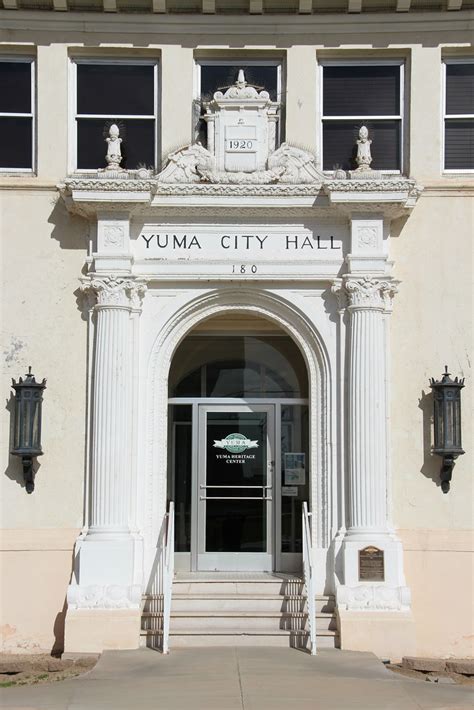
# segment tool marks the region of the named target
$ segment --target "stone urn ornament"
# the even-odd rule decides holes
[[[121,147],[122,138],[120,138],[120,131],[118,125],[114,123],[109,127],[109,133],[105,140],[107,143],[107,153],[105,157],[107,164],[106,171],[111,171],[118,172],[124,170],[119,166],[122,160]]]
[[[356,160],[357,166],[357,171],[362,172],[372,171],[370,166],[372,161],[371,150],[371,145],[372,141],[369,137],[367,126],[362,126],[359,131],[359,137],[357,141],[357,153]]]
[[[364,125],[359,129],[358,138],[356,142],[357,148],[357,152],[355,160],[357,164],[357,168],[349,173],[351,179],[380,179],[381,175],[380,171],[374,170],[371,167],[372,160],[371,149],[372,140],[369,137],[369,132],[367,127]]]

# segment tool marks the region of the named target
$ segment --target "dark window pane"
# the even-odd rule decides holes
[[[231,336],[227,337],[191,336],[183,341],[175,354],[170,372],[169,385],[170,396],[201,396],[201,374],[205,365],[206,389],[202,396],[229,397],[307,397],[307,378],[305,364],[299,349],[291,338],[284,336]]]
[[[302,546],[302,536],[301,515],[302,503],[309,500],[309,481],[310,473],[308,469],[309,454],[309,444],[308,440],[309,424],[308,407],[304,405],[283,405],[281,409],[281,482],[282,491],[281,506],[281,552],[301,552]],[[292,474],[294,475],[296,468],[298,477],[297,496],[285,496],[285,489],[287,485],[292,485]]]
[[[333,170],[337,165],[346,170],[356,168],[355,158],[357,153],[357,141],[360,124],[355,124],[350,121],[324,121],[323,126],[323,170]],[[385,170],[400,170],[400,137],[401,126],[400,121],[369,121],[365,123],[369,130],[369,136],[372,140],[371,151],[373,160],[371,165],[372,169]]]
[[[323,115],[328,116],[361,115],[400,115],[400,66],[382,66],[368,65],[366,66],[324,66],[323,97]]]
[[[446,64],[446,114],[474,114],[474,63],[468,63],[464,64]]]
[[[32,169],[32,119],[28,118],[10,117],[0,117],[0,167],[16,169],[23,168]]]
[[[213,362],[208,364],[207,369],[206,396],[211,397],[236,397],[253,396],[257,397],[262,396],[262,388],[261,369],[259,365],[255,363],[247,361],[228,361],[226,362]]]
[[[468,120],[453,120],[446,120],[445,141],[445,169],[458,169],[463,170],[470,169],[474,169],[474,119]]]
[[[31,113],[31,63],[27,62],[6,62],[0,61],[0,112],[23,113]]]
[[[179,552],[190,552],[191,534],[191,501],[192,479],[192,411],[191,406],[169,406],[169,431],[168,492],[169,499],[175,502],[175,550]]]
[[[77,113],[82,114],[123,115],[154,115],[154,67],[150,65],[94,64],[77,64]]]
[[[236,501],[207,501],[206,502],[206,552],[264,552],[266,548],[266,512],[265,503],[253,500],[249,501],[242,500]]]
[[[123,159],[120,167],[131,169],[135,169],[140,165],[153,166],[155,161],[154,156],[155,132],[155,121],[144,119],[120,120],[122,141],[121,148]],[[107,134],[106,125],[111,122],[103,119],[77,119],[77,169],[97,169],[106,166],[105,156],[108,149],[105,140]]]
[[[277,101],[278,83],[278,70],[277,66],[272,66],[250,65],[236,63],[232,66],[219,65],[215,66],[201,65],[201,96],[203,100],[207,101],[211,100],[215,91],[224,89],[233,84],[237,79],[239,69],[244,69],[246,81],[250,84],[255,85],[259,91],[260,88],[269,92],[272,101]]]

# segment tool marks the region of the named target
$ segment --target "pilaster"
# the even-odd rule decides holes
[[[86,626],[92,623],[91,611],[134,610],[139,613],[141,585],[136,584],[135,559],[141,555],[141,541],[131,529],[133,494],[131,440],[133,429],[133,380],[132,337],[146,284],[134,278],[93,273],[82,281],[82,289],[94,301],[95,337],[93,356],[93,381],[91,411],[91,462],[89,500],[89,524],[85,536],[76,543],[75,583],[68,588],[68,617],[66,621],[66,637],[70,626],[69,638],[74,646],[82,636],[81,618]],[[131,628],[129,616],[118,615],[117,620],[126,619],[127,629]],[[79,651],[83,649],[68,645],[68,651]]]
[[[402,569],[401,546],[389,526],[387,458],[387,432],[386,407],[387,397],[385,316],[390,312],[392,299],[397,290],[397,282],[389,278],[380,279],[370,275],[359,276],[349,274],[334,283],[333,289],[346,306],[349,322],[349,342],[347,370],[348,386],[348,491],[347,528],[343,544],[343,566],[344,586],[339,588],[338,600],[350,608],[407,608],[409,601]],[[360,554],[367,547],[378,548],[383,560],[383,570],[377,579],[366,581],[361,569]]]
[[[346,306],[348,317],[348,359],[346,372],[348,381],[347,430],[348,453],[347,498],[347,527],[341,549],[341,583],[337,588],[337,601],[343,648],[359,651],[362,640],[372,628],[374,652],[383,654],[385,631],[393,624],[393,612],[400,612],[400,651],[404,643],[410,648],[413,641],[413,625],[410,613],[410,592],[406,585],[403,570],[403,550],[390,525],[387,441],[387,402],[388,396],[386,319],[399,284],[391,278],[351,273],[336,281],[332,287],[342,305]],[[376,612],[375,620],[367,612]],[[361,633],[361,624],[368,627]],[[388,614],[386,623],[382,613]]]

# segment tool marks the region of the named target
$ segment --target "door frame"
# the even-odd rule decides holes
[[[282,462],[281,457],[281,407],[285,405],[305,405],[309,407],[309,398],[254,398],[174,397],[168,399],[168,405],[192,405],[192,448],[194,452],[198,452],[199,441],[198,426],[200,405],[223,405],[224,407],[236,405],[268,405],[274,407],[275,439],[275,479],[277,472],[281,471]],[[192,482],[191,521],[191,543],[190,552],[175,553],[175,561],[177,568],[184,572],[188,571],[197,572],[197,555],[198,523],[197,519],[198,497],[198,486],[196,482],[198,478],[198,455],[192,455]],[[273,530],[274,542],[274,571],[291,572],[297,573],[301,571],[302,559],[301,553],[282,553],[281,548],[281,486],[274,485],[274,526]],[[309,500],[312,500],[311,481],[310,477]],[[312,456],[310,443],[309,455]]]
[[[217,404],[203,403],[198,406],[198,447],[197,451],[198,467],[198,474],[194,481],[196,507],[197,535],[194,540],[195,544],[196,570],[201,571],[273,571],[275,565],[274,556],[277,548],[275,538],[275,457],[276,447],[275,424],[275,406],[261,401],[257,404],[241,403],[225,403],[221,401]],[[207,471],[207,414],[220,412],[224,414],[261,412],[266,414],[266,471],[265,484],[261,487],[266,489],[266,551],[261,553],[229,552],[205,552],[206,506],[205,490]]]

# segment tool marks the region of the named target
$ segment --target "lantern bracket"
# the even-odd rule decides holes
[[[447,493],[450,489],[450,483],[452,478],[452,474],[455,464],[455,456],[451,455],[443,456],[443,461],[441,470],[440,474],[441,484],[441,488],[443,493]]]
[[[34,490],[34,477],[33,460],[31,456],[22,456],[23,477],[25,482],[26,493],[32,493]]]

